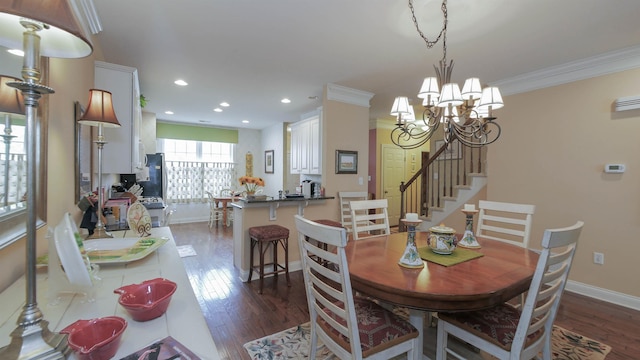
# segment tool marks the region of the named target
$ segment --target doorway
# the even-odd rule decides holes
[[[382,192],[382,198],[388,199],[388,210],[389,222],[391,226],[395,226],[399,224],[400,217],[401,195],[399,187],[401,182],[405,179],[405,151],[393,145],[382,144],[382,162],[381,166],[382,172],[382,182],[381,186]]]

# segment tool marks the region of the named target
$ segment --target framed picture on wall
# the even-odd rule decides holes
[[[274,150],[268,150],[266,151],[265,152],[265,160],[264,158],[265,164],[265,173],[269,174],[274,173]]]
[[[336,150],[336,174],[357,174],[358,156],[357,151]]]

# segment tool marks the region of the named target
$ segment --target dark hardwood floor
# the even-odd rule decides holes
[[[241,281],[233,263],[232,228],[220,226],[209,229],[206,222],[170,225],[177,245],[192,245],[198,256],[183,258],[184,264],[218,350],[222,359],[250,359],[243,347],[244,343],[297,325],[309,320],[303,279],[299,271],[291,273],[292,286],[287,288],[284,276],[265,279],[263,295],[258,294],[258,280],[248,284]],[[613,347],[606,360],[640,359],[640,312],[568,292],[565,292],[556,320],[557,325],[605,343]],[[292,236],[289,241],[295,241],[296,237]]]

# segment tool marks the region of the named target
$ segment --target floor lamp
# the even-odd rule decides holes
[[[104,201],[103,197],[104,193],[102,189],[103,151],[104,144],[108,143],[104,140],[103,127],[120,127],[114,111],[112,100],[112,94],[107,91],[96,89],[91,89],[90,94],[89,103],[85,112],[77,122],[84,125],[98,126],[98,134],[96,142],[98,150],[98,192],[97,223],[93,233],[87,237],[87,239],[110,238],[113,236],[108,233],[102,220],[102,216],[101,212]]]
[[[22,74],[24,81],[7,84],[21,90],[24,98],[26,126],[25,137],[27,160],[27,189],[26,193],[27,205],[26,238],[26,297],[25,304],[17,322],[17,327],[11,334],[11,343],[0,350],[0,359],[62,359],[66,350],[66,343],[64,335],[51,332],[48,328],[48,322],[37,305],[36,288],[36,234],[37,206],[36,191],[37,177],[36,167],[37,135],[36,126],[38,121],[37,114],[38,103],[41,96],[53,93],[53,89],[41,84],[40,56],[67,58],[84,57],[92,53],[92,45],[84,34],[76,19],[69,3],[65,0],[32,1],[28,0],[0,0],[0,44],[11,49],[23,49],[24,55]]]
[[[2,202],[3,206],[9,206],[9,187],[10,183],[9,178],[10,163],[9,159],[10,155],[11,142],[16,136],[12,135],[11,122],[11,114],[19,114],[24,115],[24,101],[21,92],[14,88],[7,85],[10,82],[19,82],[20,79],[5,75],[0,75],[0,113],[5,113],[5,123],[4,134],[0,134],[3,139],[5,146],[4,181],[4,192]]]

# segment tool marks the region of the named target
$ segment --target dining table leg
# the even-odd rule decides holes
[[[419,334],[417,341],[418,345],[414,352],[413,360],[430,359],[425,355],[423,354],[424,334],[424,321],[425,311],[413,309],[409,309],[409,322],[418,330]]]

